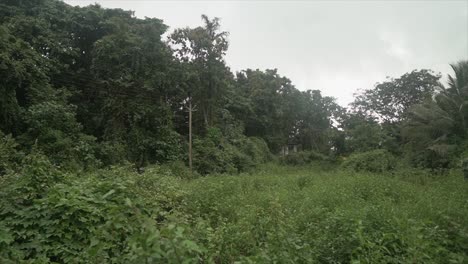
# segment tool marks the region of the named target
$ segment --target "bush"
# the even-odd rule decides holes
[[[212,173],[233,173],[238,172],[234,166],[231,155],[233,150],[228,148],[232,146],[226,143],[222,144],[216,144],[212,139],[208,138],[204,138],[200,139],[195,139],[193,143],[193,164],[196,171],[204,175]],[[226,149],[230,150],[229,153]]]
[[[174,162],[169,162],[161,165],[160,168],[166,172],[167,173],[180,178],[184,179],[188,179],[195,178],[199,176],[196,171],[192,172],[191,172],[189,167],[185,165],[186,164],[182,161],[172,161]]]
[[[298,152],[296,153],[291,153],[280,158],[280,160],[283,164],[294,165],[303,165],[309,162],[308,155],[308,153],[304,152]]]
[[[56,99],[32,105],[25,113],[25,120],[29,130],[16,139],[22,144],[36,147],[46,154],[49,159],[55,164],[74,170],[85,168],[93,168],[99,166],[100,162],[96,159],[95,154],[96,145],[94,136],[87,135],[82,132],[83,127],[76,119],[76,107],[66,103],[66,98],[54,98]]]
[[[240,144],[238,146],[242,151],[244,153],[257,165],[268,161],[271,160],[271,153],[266,142],[263,139],[255,137],[244,137]]]
[[[4,135],[0,130],[0,176],[12,171],[17,167],[21,158],[21,153],[16,150],[18,145],[11,135]]]
[[[126,144],[127,150],[127,158],[130,162],[137,163],[139,167],[151,164],[174,161],[180,159],[182,151],[180,135],[178,134],[169,127],[163,126],[153,131],[139,127],[134,127],[129,131]]]
[[[424,185],[381,174],[363,173],[331,172],[312,170],[308,167],[283,167],[274,165],[257,174],[221,177],[210,176],[188,182],[184,187],[187,192],[184,206],[186,212],[194,218],[193,231],[207,249],[207,263],[404,263],[464,263],[467,257],[468,228],[466,203],[468,186],[459,175],[449,175],[442,180],[428,177]]]
[[[365,152],[357,153],[351,155],[342,163],[341,167],[345,169],[349,169],[355,171],[380,172],[384,172],[389,171],[395,168],[396,164],[396,158],[392,154],[385,150],[379,149]]]
[[[127,159],[126,157],[127,149],[125,144],[121,142],[115,141],[104,141],[99,143],[98,148],[97,156],[99,160],[101,160],[103,164],[107,166],[125,163]]]
[[[313,161],[330,161],[329,157],[320,153],[312,151],[299,151],[301,152],[291,153],[280,158],[280,162],[284,164],[291,165],[303,165],[311,163]]]
[[[271,155],[266,144],[262,139],[256,138],[251,138],[239,135],[235,138],[225,138],[219,129],[215,128],[210,128],[204,138],[199,138],[195,139],[193,144],[194,154],[193,162],[195,170],[204,175],[215,173],[235,173],[248,171],[260,164],[264,163],[271,159]]]
[[[142,174],[135,173],[131,166],[114,168],[76,175],[62,173],[42,154],[35,152],[25,158],[21,171],[16,174],[11,173],[0,178],[0,263],[362,263],[465,263],[468,256],[468,226],[466,201],[468,197],[468,185],[464,184],[459,171],[442,179],[427,177],[425,182],[409,181],[414,175],[391,177],[386,175],[366,173],[329,172],[302,167],[288,167],[272,164],[255,174],[244,174],[233,176],[209,176],[189,181],[175,177],[169,165],[148,167]]]
[[[23,170],[17,175],[9,174],[6,179],[0,182],[0,262],[5,263],[156,263],[178,263],[182,260],[196,263],[203,249],[188,238],[184,227],[180,224],[164,221],[180,203],[182,194],[174,177],[165,177],[150,171],[141,176],[124,168],[109,170],[81,176],[62,174],[41,154],[35,153],[28,156]]]

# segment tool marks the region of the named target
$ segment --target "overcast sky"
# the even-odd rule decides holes
[[[451,71],[448,64],[463,59],[468,59],[468,0],[450,1],[438,0],[416,1],[244,1],[175,1],[97,0],[93,1],[79,0],[64,0],[69,4],[83,6],[98,2],[103,7],[133,10],[137,17],[155,17],[161,19],[170,27],[169,31],[182,27],[195,27],[201,25],[201,14],[221,18],[222,29],[230,32],[229,39],[230,45],[226,58],[227,64],[234,72],[247,68],[258,69],[277,68],[280,74],[290,78],[299,90],[318,89],[326,95],[336,97],[343,106],[352,101],[352,94],[359,89],[371,89],[376,82],[384,81],[387,76],[397,77],[413,69],[432,69],[445,75]]]

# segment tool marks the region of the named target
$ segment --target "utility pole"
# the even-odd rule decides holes
[[[195,110],[196,112],[196,106],[192,106],[192,98],[189,92],[189,99],[188,97],[189,106],[187,107],[186,108],[189,114],[189,155],[189,164],[190,172],[193,173],[192,156],[192,114]]]

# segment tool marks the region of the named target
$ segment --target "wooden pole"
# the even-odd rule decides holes
[[[186,107],[187,111],[189,114],[189,154],[188,152],[189,160],[189,168],[192,175],[193,172],[193,166],[192,139],[192,120],[193,112],[196,111],[196,106],[193,106],[192,103],[192,98],[189,92],[188,101],[188,107]]]
[[[189,99],[189,136],[189,166],[191,174],[192,174],[193,170],[192,163],[192,113],[193,109],[192,108],[192,101],[190,97]]]

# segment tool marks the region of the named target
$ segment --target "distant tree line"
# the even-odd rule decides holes
[[[416,167],[443,168],[453,166],[463,156],[467,145],[468,60],[452,65],[454,72],[445,88],[439,81],[441,76],[429,70],[415,70],[400,77],[388,79],[369,90],[362,91],[348,108],[338,105],[334,98],[322,95],[319,90],[300,91],[289,80],[274,69],[262,70],[247,69],[233,74],[223,59],[229,47],[228,32],[221,31],[220,19],[202,16],[202,27],[175,29],[166,40],[162,36],[168,30],[161,20],[152,18],[138,19],[133,12],[119,9],[105,9],[97,5],[73,7],[56,0],[35,0],[25,1],[7,0],[0,3],[0,173],[12,170],[22,157],[34,149],[43,152],[54,164],[73,169],[97,167],[129,162],[140,168],[154,163],[188,162],[188,118],[187,107],[190,102],[197,110],[193,112],[193,159],[195,170],[202,174],[244,171],[270,159],[291,143],[319,157],[336,158],[373,150],[384,150],[409,162]]]

